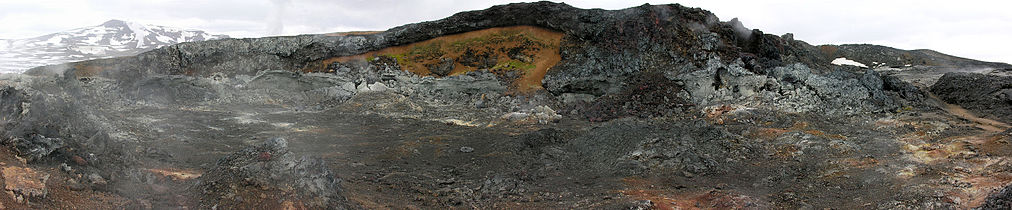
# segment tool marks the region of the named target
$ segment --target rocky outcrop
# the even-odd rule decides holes
[[[392,46],[408,44],[442,36],[496,27],[526,25],[564,32],[563,42],[559,48],[562,60],[545,75],[542,84],[552,98],[579,95],[588,100],[562,105],[576,108],[568,111],[587,113],[587,119],[609,119],[625,116],[653,116],[673,113],[691,105],[704,106],[734,101],[749,105],[779,104],[783,111],[843,114],[895,109],[895,90],[884,89],[879,74],[841,69],[829,65],[830,58],[821,54],[817,48],[787,36],[783,38],[744,28],[737,20],[722,23],[709,11],[677,5],[648,5],[615,11],[578,9],[565,4],[539,2],[503,5],[483,10],[460,13],[445,19],[401,26],[377,34],[340,36],[312,35],[250,39],[231,39],[179,44],[151,51],[138,56],[83,62],[65,66],[53,66],[34,69],[29,74],[59,73],[74,77],[101,77],[115,80],[124,85],[142,86],[136,95],[154,95],[154,100],[168,100],[164,94],[186,101],[219,97],[204,90],[187,87],[168,93],[146,94],[143,87],[166,83],[164,79],[148,79],[158,75],[225,76],[257,75],[260,71],[276,69],[299,72],[329,58],[355,55]],[[364,65],[344,62],[332,68],[331,74],[349,79],[337,83],[371,84],[382,82],[386,88],[411,87],[393,74],[378,73],[376,69],[390,72],[405,71],[398,66],[372,62]],[[498,90],[484,90],[449,99],[475,105],[475,98],[485,98]],[[632,85],[628,81],[662,74],[671,81]],[[433,99],[439,96],[424,95],[427,90],[413,89],[400,94]],[[453,60],[428,67],[438,69],[436,75],[445,75]],[[626,101],[648,101],[630,109],[624,105]],[[457,80],[453,77],[437,80],[437,84]],[[664,91],[647,93],[635,89],[655,89]],[[672,84],[657,89],[651,84]],[[615,112],[608,109],[634,110],[630,112]],[[501,77],[491,82],[504,83]],[[507,106],[500,109],[516,109]]]
[[[931,87],[930,91],[947,103],[959,105],[979,115],[993,119],[997,119],[1006,123],[1012,123],[1012,76],[1002,76],[971,73],[949,73],[944,75]]]
[[[621,10],[585,10],[558,3],[538,2],[502,5],[483,10],[460,13],[441,20],[406,25],[375,34],[329,35],[311,35],[249,39],[227,39],[177,44],[133,56],[80,62],[32,69],[20,87],[3,89],[4,138],[32,161],[56,153],[66,157],[86,155],[68,152],[79,147],[95,147],[94,141],[114,141],[110,136],[130,136],[110,129],[111,125],[87,122],[99,120],[89,108],[114,110],[135,106],[169,107],[182,106],[207,106],[238,107],[279,105],[299,110],[324,110],[334,108],[350,112],[377,113],[389,116],[428,119],[440,122],[464,122],[468,125],[551,123],[568,116],[597,122],[626,117],[648,118],[682,115],[708,107],[729,104],[795,113],[816,113],[826,115],[849,115],[896,110],[900,106],[917,103],[921,95],[918,89],[900,80],[871,71],[829,65],[829,58],[812,46],[788,36],[775,36],[744,28],[738,20],[722,22],[705,10],[677,5],[647,5]],[[443,60],[430,67],[436,77],[414,74],[389,57],[320,63],[336,57],[353,56],[394,46],[400,46],[443,36],[505,26],[527,26],[560,32],[564,35],[558,47],[560,59],[539,82],[542,87],[531,93],[514,93],[510,76],[493,72],[496,66],[473,64],[477,70],[450,75],[447,71],[458,63],[482,62],[491,59],[475,55]],[[509,59],[537,63],[521,51],[504,53]],[[303,71],[321,66],[326,70],[307,74]],[[66,113],[57,120],[54,113]],[[40,91],[35,95],[24,90]]]
[[[926,203],[904,197],[924,198],[946,189],[925,187],[910,191],[892,186],[919,186],[936,180],[895,178],[921,175],[919,169],[946,167],[930,161],[918,162],[922,150],[941,148],[967,149],[972,147],[940,145],[953,136],[941,136],[975,129],[965,125],[947,125],[941,114],[920,123],[919,111],[938,111],[925,102],[927,93],[895,76],[871,69],[830,64],[835,55],[788,36],[776,36],[744,28],[740,20],[722,22],[708,11],[676,5],[647,5],[621,10],[578,9],[564,4],[541,2],[504,5],[458,14],[445,19],[402,26],[383,32],[219,40],[172,45],[135,56],[82,62],[33,69],[28,75],[4,76],[0,105],[5,141],[31,160],[76,163],[79,174],[125,194],[148,193],[141,187],[168,183],[141,168],[151,163],[207,169],[196,188],[203,208],[351,207],[341,190],[391,189],[351,198],[394,203],[403,198],[437,206],[475,204],[477,209],[538,199],[558,205],[600,194],[578,194],[586,189],[625,189],[608,184],[608,178],[657,175],[672,178],[672,189],[703,190],[714,189],[797,208],[818,202],[816,207],[896,201],[917,204]],[[540,43],[554,61],[546,62],[524,47],[540,38],[518,39],[508,46],[455,46],[453,42],[438,44],[455,52],[424,49],[425,40],[516,26],[561,36],[560,42]],[[329,164],[289,150],[285,140],[275,139],[262,144],[249,140],[281,135],[293,137],[298,152],[323,154],[339,163]],[[543,76],[526,72],[531,65],[551,68]],[[357,186],[341,189],[338,173]],[[384,55],[386,48],[423,47]],[[523,80],[536,88],[518,89],[516,80]],[[704,181],[710,179],[727,181],[731,188]],[[542,194],[527,194],[540,188],[550,188]],[[873,189],[874,196],[854,197]],[[944,154],[928,158],[964,157]],[[413,52],[425,61],[410,60]],[[968,91],[954,88],[944,93]]]
[[[986,210],[990,210],[1007,209],[1012,208],[1012,184],[1003,188],[999,191],[989,195],[983,204],[974,209]]]
[[[126,56],[131,56],[160,47],[185,42],[202,41],[229,37],[224,35],[214,35],[198,30],[187,30],[168,27],[149,25],[118,20],[110,20],[100,25],[79,28],[31,38],[6,40],[0,38],[0,73],[20,73],[32,67],[103,58]]]
[[[202,205],[209,208],[272,208],[345,209],[350,207],[349,203],[341,194],[340,179],[336,178],[323,161],[312,157],[297,157],[288,150],[288,141],[282,138],[273,138],[253,147],[244,149],[222,158],[212,170],[200,177],[199,193],[203,194]]]
[[[55,122],[47,119],[52,116],[44,116],[46,111],[53,111],[47,114],[59,113],[54,107],[53,101],[34,101],[28,92],[7,86],[0,90],[0,109],[3,113],[2,120],[0,120],[0,138],[4,144],[13,146],[14,150],[22,157],[29,161],[37,161],[55,152],[65,145],[64,140],[58,137],[46,137],[49,136],[60,136],[60,132],[58,126],[61,122]]]

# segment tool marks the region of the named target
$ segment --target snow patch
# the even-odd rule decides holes
[[[57,45],[59,44],[63,41],[63,37],[59,36],[54,36],[44,42],[47,44],[53,45]]]
[[[156,39],[161,42],[166,43],[172,43],[173,41],[174,40],[169,37],[161,35],[157,35],[159,36],[156,36]]]
[[[92,45],[99,45],[99,40],[100,42],[102,38],[97,36],[91,35],[87,36],[84,37],[87,37],[83,40],[81,41],[85,44]]]
[[[868,66],[864,64],[842,57],[841,57],[832,61],[831,63],[835,65],[845,65],[856,66],[864,68],[868,68]]]
[[[108,51],[108,47],[102,46],[77,46],[69,48],[84,54],[99,55],[103,54],[107,49]]]
[[[144,38],[148,36],[149,32],[147,28],[143,25],[131,22],[126,22],[130,30],[133,31],[134,35],[134,40],[137,41],[136,47],[139,48],[143,48],[144,42]]]
[[[197,30],[185,30],[176,28],[142,24],[123,21],[124,25],[102,25],[79,28],[32,38],[20,39],[0,39],[0,72],[7,73],[19,73],[33,67],[85,60],[127,55],[119,52],[138,52],[142,49],[161,47],[187,41],[218,39],[226,37],[213,35]],[[383,89],[376,85],[371,85],[367,88]]]
[[[181,35],[177,41],[180,42],[185,42],[187,38],[188,39],[192,39],[195,35],[195,33],[190,31],[183,31],[181,34]]]

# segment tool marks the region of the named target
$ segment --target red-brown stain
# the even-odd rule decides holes
[[[682,192],[669,188],[659,187],[657,180],[629,177],[621,180],[628,187],[618,192],[624,195],[639,200],[649,200],[653,204],[652,209],[673,209],[739,209],[761,205],[763,202],[755,198],[736,193],[731,191],[721,190],[695,190]]]

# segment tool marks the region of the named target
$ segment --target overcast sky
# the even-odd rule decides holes
[[[148,24],[203,30],[217,34],[225,34],[235,37],[252,37],[364,30],[381,30],[409,23],[443,18],[462,11],[483,9],[495,5],[518,1],[496,0],[0,0],[0,39],[27,38],[80,27],[97,25],[112,18]],[[723,22],[737,17],[749,28],[757,28],[772,34],[795,33],[795,38],[815,44],[871,43],[906,49],[933,49],[944,53],[981,60],[1012,63],[1012,4],[1007,1],[922,1],[908,0],[890,1],[878,0],[812,1],[808,0],[764,1],[687,0],[679,1],[580,0],[565,2],[580,8],[620,9],[645,4],[679,3],[692,7],[700,7],[715,13]]]

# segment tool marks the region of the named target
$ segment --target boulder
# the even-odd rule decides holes
[[[199,178],[198,191],[203,196],[202,205],[209,208],[213,207],[230,209],[235,208],[245,209],[257,207],[266,207],[281,208],[282,201],[292,202],[310,209],[343,209],[352,207],[349,201],[341,195],[342,190],[340,186],[341,179],[335,177],[323,160],[312,157],[294,155],[288,149],[288,141],[282,138],[272,138],[258,145],[246,148],[231,154],[219,160],[215,167]]]

